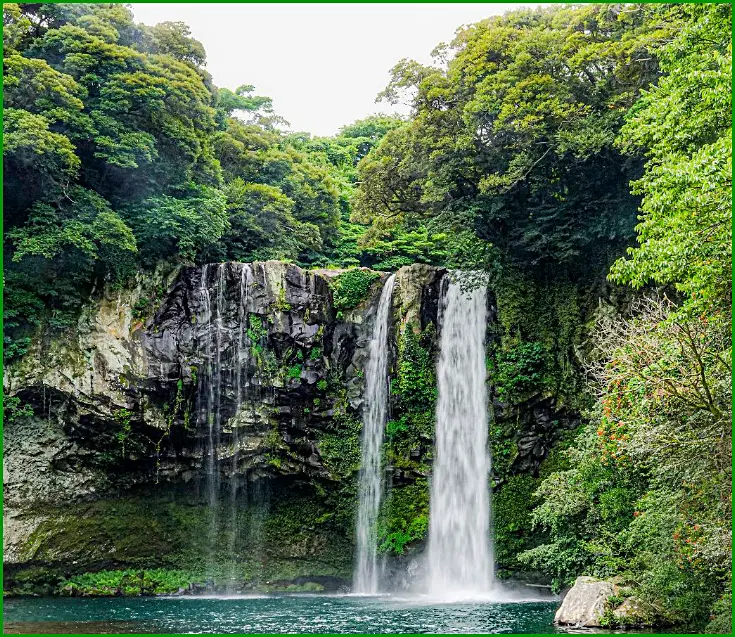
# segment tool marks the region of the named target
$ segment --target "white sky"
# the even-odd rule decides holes
[[[424,63],[431,62],[430,52],[438,43],[450,41],[458,27],[523,6],[534,7],[539,3],[429,4],[132,4],[136,21],[151,25],[164,21],[184,21],[191,29],[193,37],[201,41],[207,52],[207,67],[216,85],[233,89],[242,84],[255,84],[255,93],[273,98],[275,112],[290,122],[292,130],[309,132],[316,135],[333,135],[342,126],[373,113],[407,111],[386,103],[374,104],[375,97],[389,82],[389,69],[402,58],[412,58]]]

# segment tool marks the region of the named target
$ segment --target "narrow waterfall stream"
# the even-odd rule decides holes
[[[200,405],[199,426],[206,436],[203,452],[206,480],[206,498],[209,506],[208,569],[210,576],[217,572],[217,549],[220,532],[225,529],[228,535],[228,552],[232,561],[229,578],[233,582],[236,577],[234,558],[237,552],[240,532],[238,513],[238,477],[241,440],[237,425],[228,433],[225,428],[233,407],[226,409],[226,395],[234,392],[236,410],[243,401],[248,384],[249,342],[247,337],[249,296],[253,281],[251,265],[239,264],[239,300],[235,314],[228,302],[228,277],[237,272],[232,264],[202,265],[199,289],[201,312],[198,323],[204,326],[199,351],[204,363],[199,377],[198,400]],[[229,510],[222,510],[221,490],[222,482],[221,474],[220,443],[225,432],[230,434],[230,488]]]
[[[388,337],[390,325],[392,296],[395,279],[393,273],[385,282],[380,298],[370,345],[369,358],[365,371],[365,401],[361,447],[362,464],[359,476],[359,499],[356,531],[357,539],[357,555],[353,586],[355,592],[369,594],[378,592],[379,580],[377,553],[377,533],[376,526],[383,491],[382,460],[382,448],[388,409],[388,360],[389,356]]]
[[[200,407],[198,417],[198,426],[207,432],[207,443],[203,451],[206,457],[205,464],[205,484],[207,499],[210,510],[210,516],[207,543],[209,571],[215,559],[216,549],[217,515],[216,506],[219,487],[219,474],[217,466],[215,443],[215,387],[217,382],[215,378],[218,374],[213,357],[214,312],[212,310],[211,295],[209,285],[209,265],[205,264],[202,268],[199,292],[201,298],[202,312],[199,322],[206,327],[203,340],[199,347],[204,364],[204,373],[199,376],[198,391],[198,403]],[[214,348],[219,344],[215,343]]]
[[[237,316],[238,324],[237,338],[234,345],[232,373],[235,381],[237,410],[242,404],[247,383],[247,370],[251,352],[244,342],[247,336],[248,322],[249,294],[252,283],[252,272],[250,264],[240,264],[240,283],[238,312]],[[240,453],[240,434],[238,426],[232,426],[232,445],[230,491],[230,530],[229,551],[232,561],[230,569],[230,587],[236,582],[237,576],[235,557],[238,551],[240,539],[240,528],[238,514],[238,480]]]
[[[490,514],[490,498],[488,480],[490,461],[488,450],[486,373],[484,339],[486,327],[486,288],[480,287],[468,292],[461,292],[459,281],[444,280],[442,289],[441,310],[440,356],[437,365],[438,400],[436,414],[436,452],[431,483],[429,539],[428,544],[428,587],[430,595],[446,599],[477,596],[488,592],[492,585],[494,574],[492,547],[489,536]]]
[[[205,264],[202,268],[199,292],[202,305],[202,315],[198,322],[205,326],[203,342],[200,346],[200,352],[205,364],[204,373],[199,376],[199,425],[207,434],[206,447],[204,448],[206,477],[205,485],[210,514],[207,543],[208,555],[208,570],[211,575],[216,559],[216,550],[219,520],[218,507],[220,484],[220,473],[218,464],[217,451],[220,435],[220,398],[221,382],[220,375],[222,318],[225,282],[223,264],[215,265],[217,270],[214,282],[215,304],[212,308],[212,291],[209,280],[210,264]]]

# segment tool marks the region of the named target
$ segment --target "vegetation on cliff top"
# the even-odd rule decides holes
[[[366,299],[369,291],[373,283],[380,278],[380,273],[369,270],[354,268],[343,273],[331,280],[330,284],[333,291],[333,306],[340,317],[344,311],[352,309],[358,306],[362,301]]]

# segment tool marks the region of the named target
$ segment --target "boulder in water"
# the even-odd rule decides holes
[[[580,627],[600,627],[602,618],[605,612],[607,600],[614,592],[612,582],[585,576],[577,577],[573,587],[569,590],[555,616],[555,623],[565,625],[572,625]]]

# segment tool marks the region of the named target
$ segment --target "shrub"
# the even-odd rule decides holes
[[[188,588],[191,583],[204,581],[201,575],[187,571],[179,570],[157,569],[143,570],[130,569],[126,570],[108,570],[91,573],[85,573],[62,580],[58,587],[58,592],[63,595],[78,595],[101,596],[175,593],[183,588]]]
[[[502,401],[510,402],[524,398],[539,391],[543,385],[547,354],[543,344],[536,342],[523,342],[509,350],[497,352],[495,359],[490,361],[489,369],[498,396]]]
[[[379,551],[386,553],[402,554],[408,544],[424,538],[428,530],[429,512],[429,485],[425,479],[419,479],[412,484],[391,490],[388,498],[384,501],[379,521],[378,535],[379,539]]]
[[[358,306],[366,297],[374,281],[380,278],[380,273],[365,269],[360,269],[356,268],[345,272],[332,279],[331,284],[333,292],[333,299],[334,307],[340,318],[342,311],[352,309]]]

